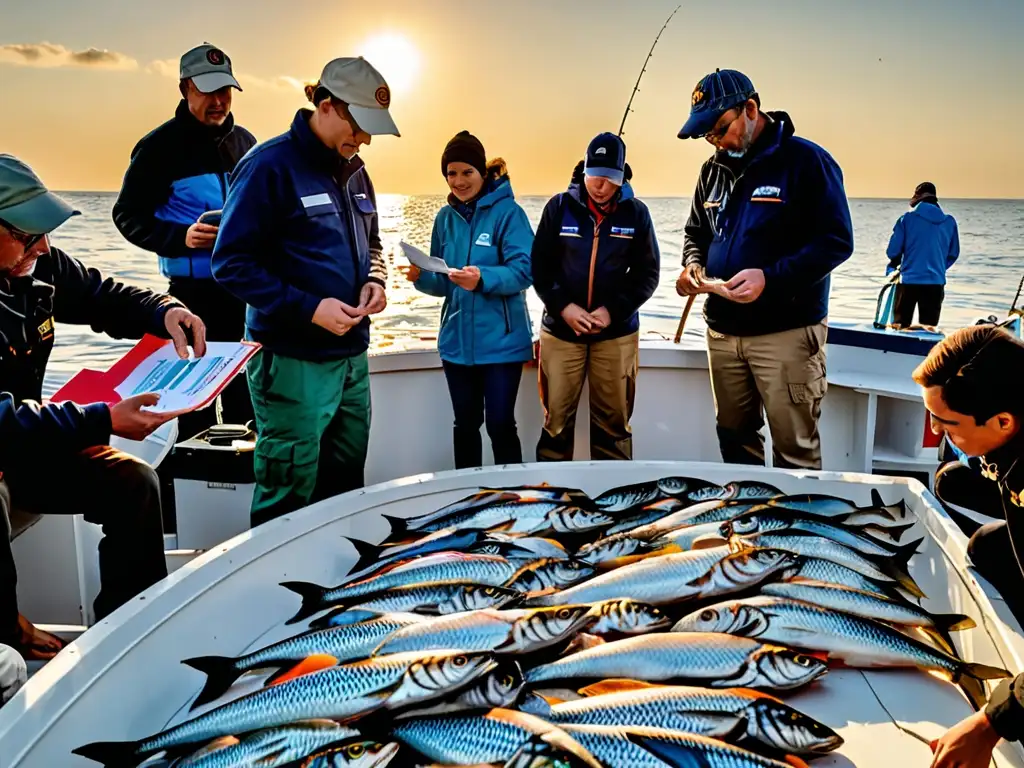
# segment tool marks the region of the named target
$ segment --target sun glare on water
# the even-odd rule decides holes
[[[414,85],[420,69],[420,53],[407,38],[399,34],[390,33],[376,36],[367,40],[360,48],[359,54],[383,75],[392,91],[406,92]]]

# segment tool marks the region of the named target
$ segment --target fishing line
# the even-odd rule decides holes
[[[859,672],[879,705],[897,729],[929,746],[931,750],[931,741],[911,730],[901,725],[885,705],[880,697],[873,687],[867,675],[863,670]]]
[[[631,111],[631,105],[634,97],[639,90],[639,85],[643,75],[646,71],[646,67],[661,36],[671,20],[681,7],[681,4],[674,9],[665,22],[655,38],[645,60],[638,77],[632,93],[627,104],[617,135],[622,137],[626,120]]]

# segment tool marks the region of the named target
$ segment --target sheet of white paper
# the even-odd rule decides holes
[[[445,274],[449,273],[449,266],[440,258],[431,256],[419,249],[403,241],[400,244],[404,256],[413,264],[423,270]]]
[[[161,395],[158,405],[146,409],[155,412],[165,412],[197,407],[211,397],[252,350],[252,346],[234,342],[207,342],[207,351],[203,357],[191,357],[185,360],[179,358],[172,344],[167,344],[149,356],[116,387],[116,392],[123,398],[145,393],[154,392]]]

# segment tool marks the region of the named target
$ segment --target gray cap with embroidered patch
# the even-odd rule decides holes
[[[211,93],[227,86],[231,86],[241,91],[241,87],[233,75],[230,58],[220,49],[207,42],[186,52],[180,59],[180,80],[190,79],[201,93]]]

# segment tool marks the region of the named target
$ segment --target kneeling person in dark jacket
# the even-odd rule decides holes
[[[840,167],[824,149],[795,135],[790,117],[782,112],[764,113],[750,79],[738,72],[724,69],[704,77],[693,92],[691,115],[679,133],[679,138],[706,138],[717,150],[702,168],[684,232],[684,270],[675,284],[680,296],[708,292],[704,312],[718,435],[724,462],[764,465],[763,411],[767,412],[776,467],[821,469],[821,453],[818,421],[827,385],[825,367],[830,272],[853,255],[852,225]],[[727,282],[713,286],[703,282],[704,275]]]
[[[48,234],[77,212],[47,189],[27,165],[8,155],[0,155],[0,643],[14,647],[28,660],[46,660],[59,652],[62,641],[34,627],[18,610],[15,565],[10,544],[10,517],[13,510],[37,514],[83,514],[86,520],[103,526],[104,537],[99,546],[101,589],[94,603],[96,621],[166,576],[159,486],[156,474],[146,463],[109,447],[111,434],[138,441],[178,414],[141,411],[157,402],[157,395],[145,394],[124,400],[111,407],[101,403],[80,407],[71,403],[39,406],[47,361],[54,344],[54,323],[81,324],[116,338],[141,338],[146,332],[173,340],[180,356],[188,357],[186,330],[191,331],[196,355],[205,353],[205,329],[200,319],[169,297],[117,283],[49,245]]]
[[[1024,498],[1024,401],[1019,390],[1024,375],[1024,343],[1004,330],[989,324],[960,329],[935,346],[912,376],[922,389],[934,432],[942,434],[970,464],[979,458],[980,473],[967,465],[941,468],[935,491],[945,503],[967,507],[988,516],[998,516],[1002,519],[982,526],[971,536],[968,551],[976,570],[996,587],[1020,622],[1024,622]],[[1018,741],[1024,736],[1024,674],[997,687],[985,709],[959,723],[937,742],[933,768],[985,768],[990,764],[992,751],[1000,738]]]
[[[591,459],[632,459],[632,436],[629,422],[635,399],[638,364],[639,308],[653,295],[659,280],[660,255],[654,227],[647,207],[635,197],[627,176],[626,147],[618,136],[606,132],[594,138],[567,191],[552,198],[545,206],[533,245],[531,259],[534,286],[545,306],[541,331],[539,380],[545,423],[537,448],[538,461],[560,461],[573,459],[576,414],[585,379],[589,379]]]

